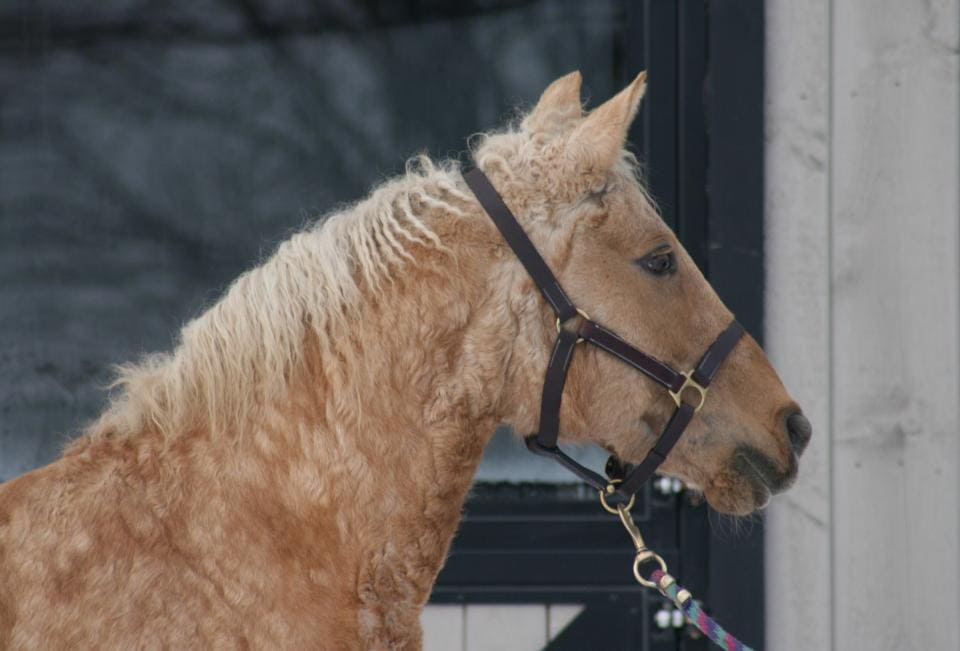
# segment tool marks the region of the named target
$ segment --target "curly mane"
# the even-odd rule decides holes
[[[183,327],[174,352],[149,355],[138,363],[119,366],[111,388],[120,389],[108,407],[68,452],[86,440],[121,437],[154,427],[167,439],[203,427],[215,432],[240,434],[247,425],[251,411],[283,393],[289,379],[303,364],[305,341],[317,341],[327,363],[336,363],[336,340],[330,333],[347,331],[362,302],[377,298],[405,264],[415,262],[417,250],[447,250],[433,230],[418,216],[426,208],[439,208],[454,215],[463,213],[449,199],[469,200],[457,186],[460,166],[451,160],[437,165],[423,154],[409,161],[405,174],[376,188],[368,198],[315,222],[280,245],[267,261],[237,278],[218,302]]]

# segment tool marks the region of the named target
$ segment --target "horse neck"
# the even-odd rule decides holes
[[[342,590],[354,591],[359,581],[377,595],[405,586],[393,602],[425,601],[457,525],[463,503],[484,448],[501,417],[507,389],[509,363],[515,341],[514,320],[505,312],[509,291],[491,292],[498,256],[485,245],[492,238],[492,226],[482,217],[457,221],[420,214],[448,249],[447,253],[427,246],[376,295],[373,291],[346,325],[340,320],[337,331],[305,330],[302,352],[280,390],[263,403],[242,410],[244,421],[233,431],[202,423],[173,437],[146,422],[131,436],[111,436],[115,422],[143,423],[143,419],[123,419],[123,407],[97,424],[96,434],[72,446],[70,454],[120,453],[135,467],[121,474],[146,487],[145,499],[176,536],[184,553],[213,557],[232,553],[245,558],[248,546],[283,537],[282,550],[341,570],[330,581],[345,581]],[[214,529],[197,523],[218,523]]]
[[[292,376],[288,393],[263,410],[259,422],[232,448],[233,472],[220,478],[243,487],[224,491],[237,496],[239,507],[289,513],[333,524],[339,541],[367,547],[370,554],[383,554],[386,548],[403,557],[393,560],[423,570],[409,575],[418,592],[429,590],[460,517],[460,510],[485,447],[499,419],[498,412],[511,337],[489,300],[487,283],[490,265],[476,250],[466,256],[432,253],[434,263],[405,270],[377,300],[366,301],[349,332],[326,333],[336,339],[337,353],[332,357],[328,345],[308,334],[304,368]],[[306,524],[290,522],[290,527],[303,529]]]

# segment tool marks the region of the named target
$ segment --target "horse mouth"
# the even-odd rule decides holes
[[[787,489],[797,477],[797,457],[791,453],[784,470],[782,461],[778,465],[771,457],[751,446],[741,445],[735,449],[722,469],[708,481],[704,489],[704,494],[708,503],[716,510],[722,513],[741,516],[748,515],[766,506],[772,496]]]
[[[733,469],[750,483],[756,507],[764,506],[772,495],[785,491],[796,479],[798,467],[796,454],[790,454],[786,471],[782,470],[765,454],[750,446],[740,446],[733,454],[732,463]]]
[[[788,489],[796,479],[798,471],[798,457],[791,452],[785,470],[781,469],[770,457],[752,446],[740,445],[732,453],[729,461],[720,473],[707,482],[704,487],[699,487],[687,481],[687,486],[704,495],[708,503],[717,511],[733,515],[747,515],[766,506],[772,496]],[[607,463],[606,473],[613,478],[622,478],[634,468],[634,464],[625,461],[614,452]]]

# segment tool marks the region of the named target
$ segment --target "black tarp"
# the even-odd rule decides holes
[[[606,99],[627,76],[622,67],[622,3],[557,0],[534,2],[281,2],[258,0],[207,2],[124,0],[60,3],[32,0],[0,4],[0,481],[53,459],[63,442],[103,408],[111,365],[173,346],[178,327],[209,304],[237,274],[258,261],[293,230],[345,202],[362,198],[372,185],[400,171],[406,158],[423,149],[435,156],[462,156],[469,134],[498,125],[515,114],[512,107],[528,106],[550,80],[575,68],[583,69],[588,96]],[[508,450],[499,471],[535,478],[524,452]],[[568,478],[546,462],[541,478]]]

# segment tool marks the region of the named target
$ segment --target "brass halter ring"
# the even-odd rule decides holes
[[[576,308],[576,311],[580,317],[587,321],[591,321],[589,315],[579,308]],[[563,323],[559,317],[557,317],[556,322],[556,329],[558,334],[562,331],[562,323]],[[576,343],[581,343],[586,340],[579,336]]]
[[[615,490],[615,486],[623,481],[620,479],[611,479],[605,490],[598,491],[602,507],[609,513],[613,515],[619,515],[619,506],[612,506],[607,502],[606,498],[608,494],[612,494]],[[629,512],[635,504],[636,500],[636,494],[633,493],[626,505],[622,505],[625,511]]]
[[[679,409],[683,403],[683,394],[687,389],[691,389],[697,392],[699,399],[697,403],[687,403],[694,407],[694,413],[699,411],[704,405],[708,389],[700,384],[692,378],[693,371],[687,371],[679,373],[686,379],[677,392],[667,390]]]

